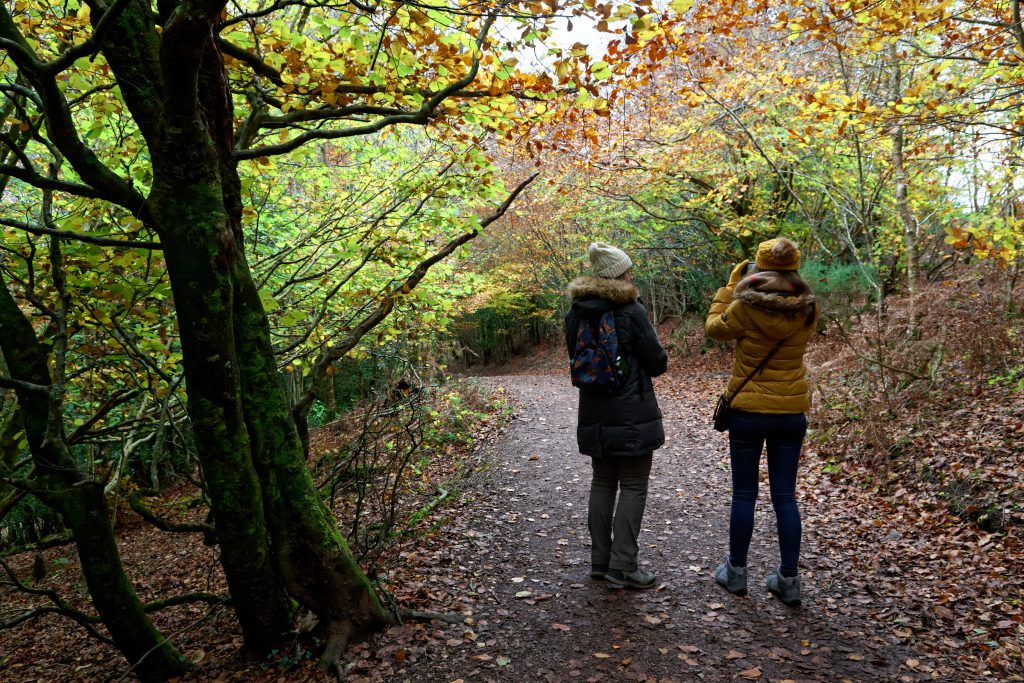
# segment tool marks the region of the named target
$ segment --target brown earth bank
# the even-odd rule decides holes
[[[803,463],[799,493],[804,517],[803,608],[789,609],[763,591],[763,578],[778,562],[773,516],[764,481],[750,557],[751,594],[738,599],[715,586],[710,573],[726,552],[730,485],[726,437],[709,428],[712,399],[727,377],[719,366],[672,373],[656,382],[667,428],[667,445],[656,453],[641,543],[641,564],[659,576],[656,590],[620,590],[590,579],[586,506],[591,464],[575,448],[576,391],[553,363],[523,375],[489,376],[479,381],[516,402],[515,417],[500,433],[485,441],[460,470],[449,497],[420,523],[423,532],[396,548],[389,569],[378,577],[387,597],[402,605],[463,615],[463,624],[407,623],[351,647],[345,672],[349,681],[922,681],[1024,681],[1024,663],[1020,661],[1022,572],[1018,529],[999,535],[982,533],[942,508],[905,504],[835,474],[836,463],[819,459],[810,443]],[[297,633],[294,644],[267,662],[244,663],[237,656],[241,637],[228,610],[203,605],[161,612],[156,622],[196,665],[187,681],[327,681],[315,668],[315,643]],[[0,634],[0,681],[123,680],[131,677],[118,653],[89,639],[72,622],[51,615]],[[200,590],[224,592],[215,552],[192,537],[170,536],[134,526],[121,535],[126,565],[145,597]],[[44,553],[54,576],[86,608],[73,561],[68,547]],[[5,614],[33,600],[3,589]],[[8,559],[18,576],[31,573],[31,555]]]

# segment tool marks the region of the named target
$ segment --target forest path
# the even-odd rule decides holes
[[[503,387],[519,406],[515,418],[499,439],[480,452],[482,470],[467,482],[467,508],[460,513],[455,573],[476,577],[470,589],[474,624],[435,632],[436,642],[399,673],[401,679],[420,681],[768,681],[912,681],[926,678],[914,665],[916,655],[895,643],[876,616],[880,605],[867,591],[853,589],[843,573],[829,566],[828,545],[820,539],[818,521],[842,512],[841,500],[830,510],[805,511],[802,565],[804,607],[791,610],[763,591],[764,576],[778,563],[774,516],[763,480],[750,556],[750,595],[739,599],[716,587],[710,573],[726,554],[730,486],[726,437],[709,429],[710,392],[707,375],[675,376],[665,382],[672,391],[658,390],[667,434],[666,446],[656,452],[640,546],[640,565],[658,574],[658,589],[643,591],[611,589],[606,582],[589,579],[589,539],[586,516],[590,476],[589,460],[577,452],[575,438],[577,391],[562,377],[524,375],[485,378],[490,386]]]

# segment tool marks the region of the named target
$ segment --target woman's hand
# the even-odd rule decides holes
[[[727,287],[734,288],[744,276],[744,272],[747,266],[750,262],[749,259],[745,259],[736,265],[732,271],[728,282]]]

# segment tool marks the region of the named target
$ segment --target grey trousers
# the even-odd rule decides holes
[[[588,508],[588,526],[592,543],[591,561],[592,567],[602,569],[607,568],[629,573],[638,569],[638,537],[646,504],[653,452],[642,456],[629,456],[602,458],[592,458],[593,475]]]

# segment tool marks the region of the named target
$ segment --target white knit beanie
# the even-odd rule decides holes
[[[611,245],[601,242],[594,242],[589,246],[588,253],[594,275],[598,277],[615,278],[620,276],[632,267],[632,261],[625,252]]]

